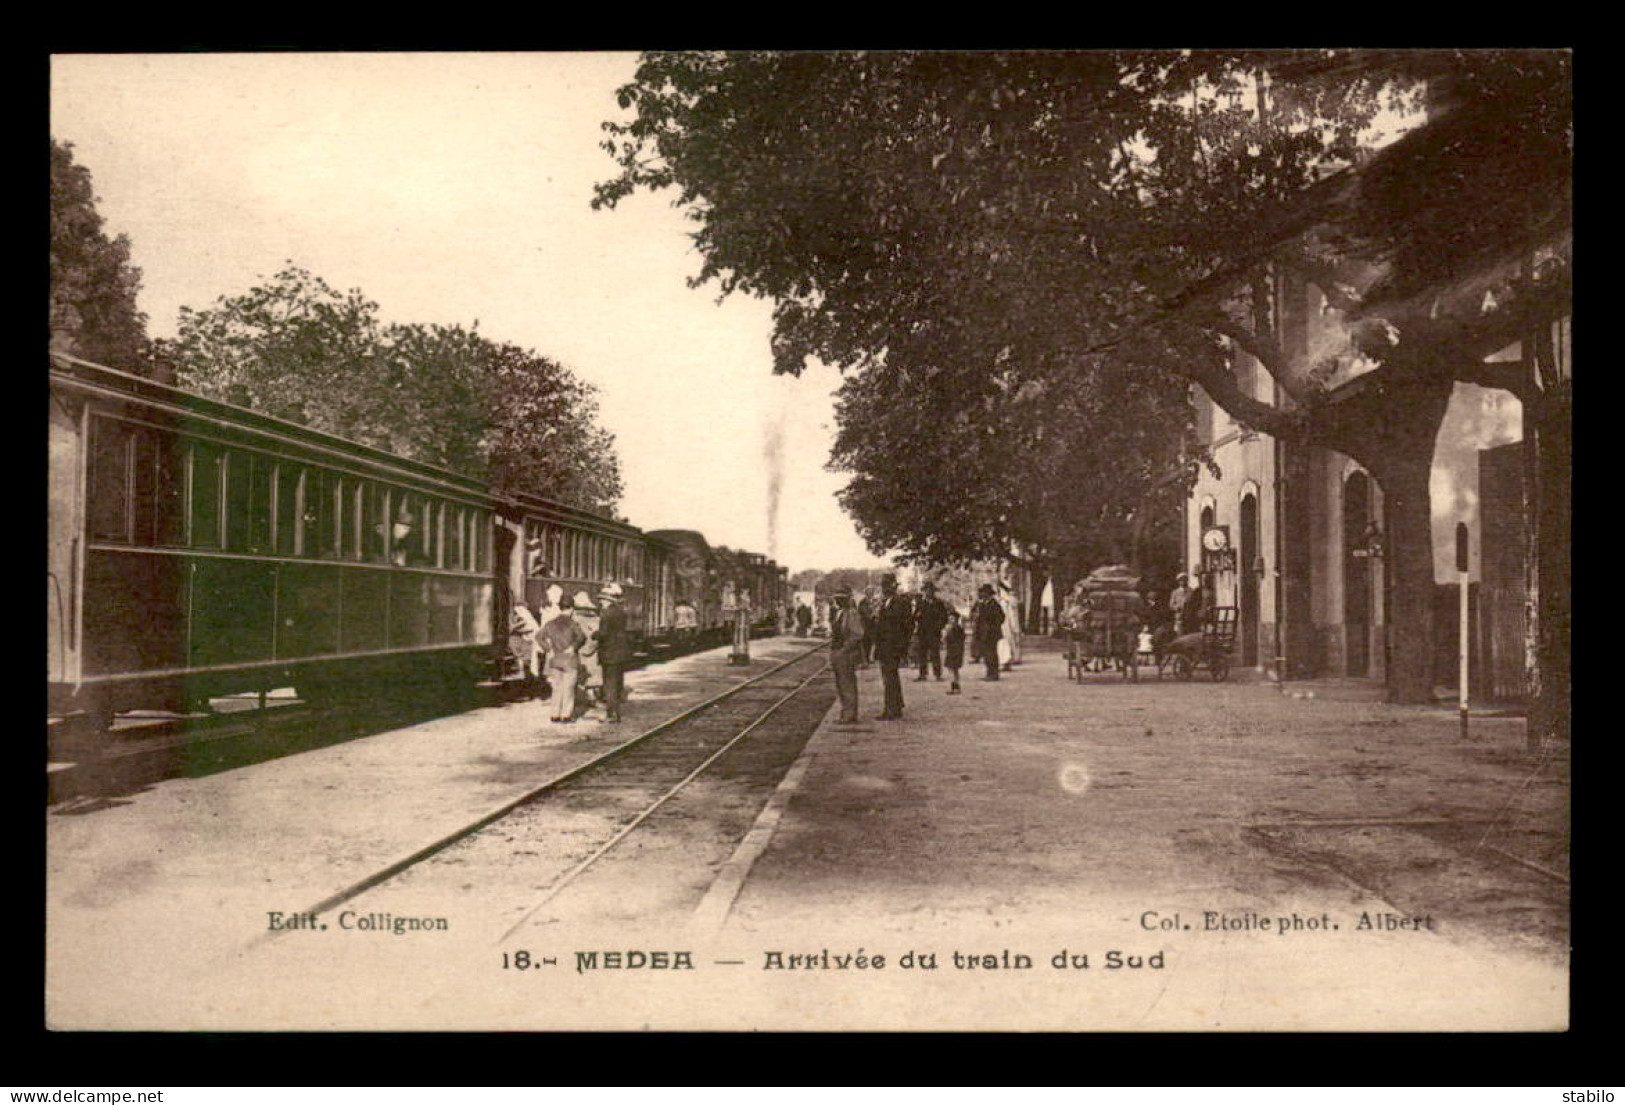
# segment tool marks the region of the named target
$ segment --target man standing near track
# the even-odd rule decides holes
[[[875,656],[880,667],[884,691],[883,709],[876,720],[893,720],[902,718],[904,707],[899,670],[907,658],[914,622],[912,603],[898,593],[896,577],[889,573],[881,578],[881,597],[876,614]]]
[[[831,664],[842,711],[837,724],[849,725],[858,723],[858,703],[857,670],[861,662],[866,628],[861,615],[852,602],[852,592],[850,586],[842,586],[835,590],[830,618]]]
[[[865,629],[865,634],[861,648],[862,656],[861,665],[866,668],[873,662],[875,643],[874,635],[876,603],[872,587],[865,587],[863,598],[857,601],[857,609]]]
[[[927,680],[928,667],[933,670],[936,681],[942,681],[941,635],[948,622],[949,610],[945,602],[936,597],[934,583],[926,582],[922,588],[922,595],[917,608],[917,631],[920,647],[917,682]]]
[[[982,584],[978,590],[978,598],[971,611],[972,627],[972,661],[980,660],[985,663],[987,674],[983,677],[987,681],[996,681],[1000,679],[998,648],[1005,616],[1003,609],[994,597],[992,584]]]
[[[561,595],[558,601],[558,613],[542,627],[540,636],[547,650],[546,666],[553,689],[551,715],[553,723],[570,723],[574,722],[576,689],[580,665],[579,650],[587,641],[587,635],[573,617],[574,603],[568,595]]]
[[[600,623],[598,631],[598,655],[603,674],[603,692],[607,722],[618,724],[621,720],[621,706],[624,695],[624,670],[633,659],[625,609],[621,604],[623,590],[616,582],[606,583],[598,596],[600,609]]]

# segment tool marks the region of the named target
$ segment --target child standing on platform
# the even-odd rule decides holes
[[[950,610],[949,621],[943,636],[944,653],[943,660],[944,665],[950,672],[951,684],[947,693],[951,695],[960,695],[959,670],[963,662],[966,633],[957,610]]]

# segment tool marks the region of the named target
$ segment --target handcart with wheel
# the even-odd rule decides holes
[[[1097,570],[1079,584],[1078,605],[1080,614],[1069,629],[1068,678],[1080,681],[1086,672],[1117,670],[1127,679],[1137,680],[1136,657],[1144,615],[1144,602],[1137,589],[1139,575],[1125,566],[1114,566]]]
[[[1159,666],[1159,677],[1164,669],[1170,669],[1175,678],[1188,679],[1198,670],[1206,670],[1215,682],[1227,679],[1236,639],[1237,608],[1230,606],[1214,607],[1209,613],[1200,632],[1183,635],[1167,643],[1162,650]]]

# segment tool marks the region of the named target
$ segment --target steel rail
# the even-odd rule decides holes
[[[645,822],[650,816],[798,694],[802,689],[830,668],[828,662],[775,702],[763,713],[709,756],[697,767],[625,825],[609,840],[552,883],[542,897],[523,914],[496,942],[500,943],[507,940],[572,882]]]
[[[827,647],[826,642],[804,651],[756,676],[741,682],[666,720],[613,748],[557,775],[496,806],[455,830],[437,837],[399,856],[382,867],[330,895],[303,911],[312,914],[322,914],[393,878],[424,860],[483,829],[551,790],[612,760],[674,726]],[[251,943],[251,947],[273,940],[287,930],[263,933]]]
[[[1456,850],[1470,856],[1481,850],[1490,852],[1559,882],[1570,884],[1570,877],[1544,865],[1488,843],[1488,834],[1503,823],[1503,816],[1498,814],[1495,818],[1388,818],[1264,821],[1243,823],[1242,827],[1251,830],[1273,831],[1303,829],[1382,828],[1418,829],[1423,828],[1474,828],[1485,826],[1485,834],[1472,849],[1460,848]]]

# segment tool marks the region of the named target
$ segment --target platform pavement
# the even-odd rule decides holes
[[[57,986],[105,986],[108,963],[123,965],[117,984],[139,994],[141,972],[170,957],[222,950],[248,926],[262,931],[266,909],[302,911],[398,857],[404,856],[660,722],[818,643],[786,636],[752,641],[750,666],[731,666],[727,646],[628,672],[623,724],[551,725],[545,701],[516,702],[483,708],[201,777],[170,779],[102,799],[59,804],[46,810],[48,970]]]
[[[748,959],[767,950],[901,952],[907,948],[978,952],[1093,950],[1097,977],[1104,951],[1166,952],[1181,963],[1153,989],[1123,985],[1124,1006],[1072,1004],[1064,1014],[1027,994],[994,1018],[984,991],[932,985],[901,1006],[874,1009],[873,1027],[1461,1028],[1552,1028],[1566,1017],[1566,971],[1550,945],[1494,929],[1518,913],[1478,917],[1479,901],[1521,906],[1519,873],[1436,904],[1368,872],[1387,897],[1310,856],[1275,854],[1260,843],[1255,826],[1312,820],[1393,826],[1415,820],[1530,814],[1521,721],[1484,722],[1472,747],[1459,744],[1452,718],[1430,707],[1399,707],[1357,696],[1294,697],[1259,679],[1128,682],[1104,673],[1069,682],[1059,647],[1041,640],[997,683],[966,667],[958,697],[942,681],[915,682],[905,670],[903,720],[879,721],[879,669],[860,671],[860,724],[842,727],[833,708],[803,754],[793,792],[780,795],[771,838],[754,858],[718,931]],[[1340,919],[1337,933],[1293,937],[1202,930],[1206,914]],[[1360,916],[1409,915],[1433,911],[1437,932],[1358,932]],[[1450,850],[1437,845],[1438,889],[1449,889]]]

